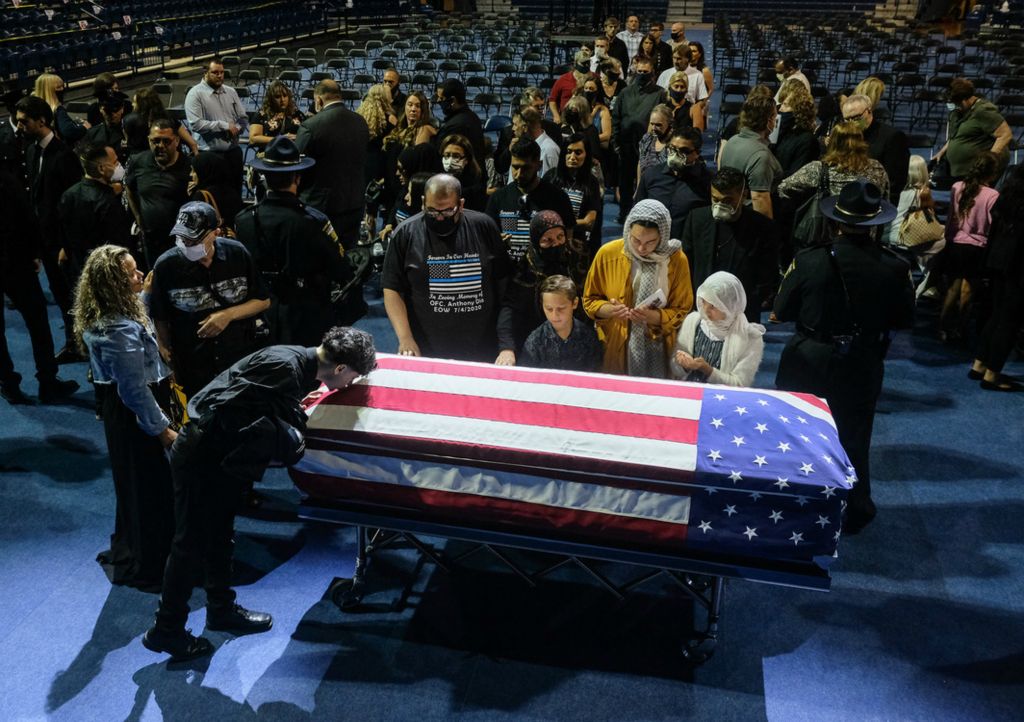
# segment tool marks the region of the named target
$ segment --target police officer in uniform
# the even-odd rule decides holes
[[[912,328],[915,297],[906,262],[880,247],[872,230],[892,220],[897,212],[873,183],[860,179],[847,184],[837,196],[821,199],[821,212],[833,222],[830,242],[808,248],[798,254],[782,282],[773,310],[780,321],[796,321],[796,331],[783,349],[776,380],[779,389],[812,393],[825,398],[830,406],[841,442],[853,465],[857,481],[848,498],[844,533],[857,533],[875,517],[876,510],[870,494],[869,450],[876,403],[880,395],[890,330]]]
[[[263,174],[267,188],[266,197],[259,203],[240,212],[235,219],[236,236],[250,251],[272,294],[272,307],[268,314],[274,343],[316,345],[327,329],[335,324],[335,308],[332,304],[332,288],[350,281],[352,273],[332,224],[324,213],[300,201],[297,195],[300,172],[315,165],[315,160],[301,155],[294,142],[285,136],[278,136],[268,146],[262,158],[251,160],[251,167]]]

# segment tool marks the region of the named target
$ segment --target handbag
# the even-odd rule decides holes
[[[933,212],[927,209],[917,208],[912,207],[900,225],[897,243],[903,248],[923,251],[945,236],[945,226],[937,220]]]
[[[792,233],[794,248],[804,248],[820,244],[828,241],[830,236],[827,217],[821,212],[820,201],[830,195],[828,166],[821,162],[821,170],[818,187],[813,195],[799,207],[796,213]]]

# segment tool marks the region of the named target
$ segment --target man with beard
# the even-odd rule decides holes
[[[130,208],[142,233],[144,254],[147,268],[151,268],[162,253],[171,247],[170,235],[179,210],[187,201],[191,167],[187,158],[178,151],[179,140],[172,122],[165,118],[156,118],[151,125],[148,139],[150,150],[140,153],[133,157],[125,177],[125,190]]]
[[[243,155],[238,139],[248,127],[248,116],[236,91],[231,87],[224,84],[224,65],[219,57],[215,56],[210,60],[202,80],[188,91],[184,105],[188,122],[199,143],[200,150],[212,152],[223,156],[231,169],[234,188],[237,184],[237,193],[241,194]]]
[[[566,222],[566,236],[571,236],[575,226],[575,217],[568,195],[562,190],[540,176],[541,160],[541,150],[536,142],[528,138],[522,138],[511,148],[511,182],[490,196],[486,212],[500,228],[502,237],[506,242],[513,262],[518,263],[524,255],[530,243],[529,225],[534,213],[544,210],[553,210]]]
[[[428,181],[424,193],[422,212],[409,218],[394,231],[386,253],[381,279],[385,309],[398,340],[398,353],[402,355],[425,356],[483,362],[495,361],[499,351],[514,350],[512,337],[499,338],[498,313],[511,267],[507,251],[494,222],[483,214],[465,209],[458,180],[449,174],[436,174]]]
[[[671,236],[679,239],[688,216],[693,209],[708,205],[710,197],[710,174],[700,154],[702,143],[701,132],[691,128],[682,128],[674,131],[669,139],[667,147],[668,154],[667,161],[647,169],[643,174],[637,189],[636,200],[653,199],[659,201],[669,209],[671,216]]]
[[[620,155],[620,212],[618,222],[623,222],[632,206],[637,180],[636,176],[639,157],[639,142],[647,131],[651,112],[655,106],[666,102],[666,92],[656,84],[653,72],[653,64],[650,58],[641,57],[636,60],[636,74],[632,83],[624,89],[611,109],[613,127],[611,145]]]

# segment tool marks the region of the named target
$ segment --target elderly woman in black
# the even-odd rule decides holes
[[[145,591],[159,592],[174,530],[174,508],[171,475],[164,451],[177,437],[164,410],[168,406],[170,370],[162,362],[151,322],[139,293],[143,292],[143,278],[132,255],[123,247],[106,244],[91,251],[78,282],[74,311],[75,333],[88,356],[104,426],[116,497],[115,525],[109,549],[97,557],[115,584],[132,586]]]

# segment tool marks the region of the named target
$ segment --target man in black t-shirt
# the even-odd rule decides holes
[[[182,207],[172,232],[177,238],[175,247],[161,255],[154,266],[150,303],[150,309],[162,348],[169,352],[176,380],[184,389],[186,396],[191,397],[219,373],[259,347],[259,326],[253,319],[269,307],[269,296],[250,253],[237,241],[217,237],[216,232],[222,221],[212,207],[202,202],[189,202]]]
[[[382,279],[385,308],[398,340],[400,354],[486,362],[494,362],[500,351],[515,349],[511,333],[497,327],[498,312],[506,281],[511,271],[508,254],[495,224],[483,214],[465,209],[458,180],[448,174],[437,174],[426,183],[422,212],[406,220],[394,231],[385,257]]]
[[[540,148],[533,139],[523,138],[512,147],[511,170],[513,181],[490,196],[486,211],[499,227],[503,238],[508,245],[510,257],[515,264],[522,258],[530,244],[530,221],[535,213],[545,210],[555,211],[564,220],[567,239],[571,240],[576,217],[568,196],[564,191],[540,177]]]
[[[187,158],[178,151],[179,140],[171,120],[158,118],[152,122],[149,132],[150,150],[133,156],[126,173],[125,184],[128,202],[143,236],[146,265],[152,268],[159,256],[171,246],[170,234],[180,208],[188,199],[188,186],[190,178],[191,166]]]

